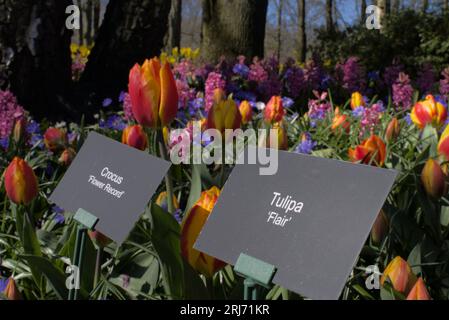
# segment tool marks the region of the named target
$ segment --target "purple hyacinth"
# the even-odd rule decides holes
[[[407,110],[411,108],[413,93],[413,87],[411,86],[409,77],[406,73],[400,72],[398,78],[392,87],[393,93],[393,103],[397,109]]]
[[[0,90],[0,138],[9,137],[14,126],[15,122],[24,116],[25,111],[22,106],[19,105],[15,96],[8,90],[4,91]]]
[[[366,72],[364,67],[362,66],[357,57],[349,57],[345,62],[336,66],[337,74],[343,88],[344,88],[350,92],[364,92],[366,85]]]
[[[305,79],[305,75],[303,69],[295,65],[291,65],[286,71],[284,76],[285,82],[289,95],[294,98],[298,98],[307,88],[307,83]]]
[[[310,99],[308,103],[308,109],[309,107],[308,114],[309,118],[313,120],[314,122],[317,120],[321,120],[325,118],[327,114],[331,109],[332,107],[330,103],[326,100],[327,96],[327,95],[326,91],[320,94],[318,92],[314,91],[314,95],[315,95],[317,99]]]
[[[232,68],[233,73],[245,79],[248,77],[250,69],[245,63],[245,58],[244,56],[240,56],[236,59],[238,59],[238,63],[234,65],[233,70]]]
[[[123,108],[125,120],[130,121],[134,120],[134,118],[132,110],[132,104],[130,95],[128,93],[124,93],[123,98]]]
[[[433,66],[429,63],[425,63],[421,69],[418,74],[418,78],[416,82],[421,94],[425,95],[426,94],[430,93],[431,90],[434,84],[436,79],[435,80],[436,77]]]
[[[400,73],[402,72],[404,68],[402,64],[401,64],[396,60],[394,60],[392,65],[388,67],[385,68],[384,75],[383,74],[384,81],[388,88],[389,88],[395,83],[398,78]]]
[[[449,67],[447,68],[445,68],[441,73],[443,79],[440,80],[440,94],[444,96],[448,96],[449,94]]]
[[[214,90],[216,89],[220,89],[224,90],[226,86],[226,82],[224,78],[221,73],[215,72],[211,72],[208,76],[205,85],[205,98],[206,102],[205,107],[207,112],[209,111],[213,104],[214,98]]]

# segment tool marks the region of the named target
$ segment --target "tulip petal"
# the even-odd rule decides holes
[[[176,117],[178,110],[178,93],[175,79],[168,63],[165,63],[160,71],[161,87],[161,98],[159,111],[159,115],[161,122],[162,126],[166,126],[170,124],[172,120]]]

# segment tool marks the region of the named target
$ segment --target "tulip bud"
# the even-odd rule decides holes
[[[403,259],[399,256],[397,256],[388,264],[382,276],[380,282],[382,286],[388,277],[394,289],[400,293],[407,294],[416,282],[416,277],[413,273],[408,263]]]
[[[365,140],[360,145],[353,149],[348,149],[348,154],[351,161],[356,162],[360,162],[365,164],[369,164],[376,165],[380,167],[384,164],[386,157],[386,148],[385,144],[379,136],[373,135]]]
[[[4,291],[4,295],[9,299],[7,300],[22,300],[22,296],[18,288],[17,287],[15,280],[11,277],[8,279],[8,283]]]
[[[264,141],[264,139],[260,140],[259,146],[265,148],[271,148],[281,150],[287,150],[288,148],[288,139],[284,124],[281,122],[277,122],[279,123],[274,123],[271,128],[273,131],[270,130],[270,132]]]
[[[419,277],[415,284],[408,295],[406,299],[407,300],[431,300],[431,297],[421,277]]]
[[[382,210],[381,209],[375,221],[371,230],[371,236],[372,242],[376,245],[378,245],[382,243],[388,231],[389,223],[386,215],[384,211]]]
[[[183,256],[193,268],[207,277],[211,277],[220,269],[225,266],[225,263],[193,248],[195,242],[218,198],[220,191],[217,187],[213,187],[206,191],[202,192],[200,198],[184,218],[181,228],[181,252]]]
[[[215,88],[213,92],[213,100],[214,104],[217,104],[221,102],[222,101],[226,100],[226,94],[223,89],[219,88]]]
[[[58,160],[58,162],[65,166],[70,166],[70,165],[75,157],[76,155],[76,151],[72,148],[68,148],[63,151]]]
[[[103,248],[109,245],[112,241],[111,239],[102,233],[98,231],[90,231],[89,229],[88,234],[90,238],[91,238],[92,242],[100,248]]]
[[[282,98],[279,96],[273,96],[270,100],[265,108],[264,112],[264,116],[265,122],[270,123],[280,122],[282,120],[285,113],[283,106]]]
[[[426,163],[423,168],[421,175],[421,180],[425,190],[427,194],[431,196],[436,199],[438,199],[447,193],[446,177],[441,167],[437,161],[433,159],[428,159]]]
[[[166,191],[162,191],[158,196],[156,200],[156,204],[166,211],[168,212],[167,193]],[[179,209],[179,203],[175,195],[173,195],[173,200],[174,210]]]
[[[25,140],[27,131],[26,133],[27,120],[23,117],[18,120],[15,123],[13,131],[13,137],[12,135],[13,141],[17,144],[21,143],[20,142]]]
[[[385,135],[386,142],[387,141],[393,141],[399,136],[400,132],[400,126],[398,121],[396,117],[394,117],[389,123],[386,130]]]
[[[37,196],[38,192],[38,182],[33,170],[24,160],[16,156],[6,169],[4,176],[5,180],[5,186],[8,197],[13,203],[27,205]]]
[[[365,107],[366,105],[365,101],[361,93],[359,92],[353,92],[351,96],[350,105],[352,110],[356,109],[358,107]]]
[[[434,126],[438,128],[444,124],[447,117],[447,112],[446,108],[431,95],[427,95],[425,100],[419,101],[415,104],[412,110],[410,115],[411,119],[416,126],[421,129],[424,129],[425,126],[430,125]]]
[[[63,149],[67,146],[68,142],[67,134],[65,130],[58,128],[57,128],[52,127],[47,129],[44,135],[44,143],[47,149],[52,152],[56,152]]]
[[[252,107],[248,101],[245,100],[240,103],[239,109],[242,119],[242,124],[246,124],[252,120],[252,113],[253,115]]]
[[[138,125],[132,125],[134,126],[129,126],[124,129],[122,135],[122,143],[126,144],[137,149],[144,151],[148,146],[148,138],[142,126]]]

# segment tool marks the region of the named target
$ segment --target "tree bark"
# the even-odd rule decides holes
[[[333,17],[333,13],[332,15],[333,9],[333,0],[326,0],[326,26],[327,32],[332,32],[334,28]]]
[[[202,0],[202,4],[203,8],[201,52],[203,58],[210,62],[216,61],[222,56],[233,58],[238,55],[242,54],[249,58],[256,56],[263,57],[264,53],[264,47],[265,29],[268,0]]]
[[[381,26],[381,32],[384,26],[385,19],[387,12],[387,0],[377,0],[377,5],[379,9],[379,22]]]
[[[398,13],[400,9],[400,0],[392,0],[391,8],[391,12],[396,13]]]
[[[65,0],[0,0],[0,73],[3,79],[0,84],[3,88],[9,88],[17,97],[20,103],[38,119],[45,117],[52,119],[74,115],[74,110],[70,109],[63,98],[70,91],[71,83],[71,69],[70,44],[72,32],[66,28],[65,22],[68,16],[65,12],[67,6],[71,5],[73,1]]]
[[[103,99],[107,97],[115,98],[123,90],[127,90],[127,86],[129,71],[135,63],[142,63],[145,58],[150,58],[159,55],[164,45],[164,37],[167,31],[168,19],[170,8],[170,1],[162,0],[111,0],[107,7],[104,19],[97,36],[95,45],[91,53],[85,70],[80,80],[81,91],[94,96],[93,100]]]
[[[298,49],[297,47],[298,61],[301,62],[305,62],[306,56],[307,43],[306,32],[306,23],[305,25],[306,15],[305,0],[297,0],[298,10]]]
[[[364,24],[365,24],[366,18],[366,13],[367,5],[366,0],[362,0],[361,3],[361,23]]]
[[[279,62],[281,58],[282,42],[282,27],[283,25],[282,20],[283,10],[284,0],[279,0],[277,14],[277,20],[278,18],[277,25],[277,58]]]
[[[84,26],[83,1],[81,0],[77,0],[76,3],[80,11],[80,27],[77,31],[78,38],[78,42],[79,46],[85,45],[84,44]]]
[[[93,9],[93,4],[92,0],[88,0],[85,6],[86,20],[86,31],[85,36],[86,44],[91,47],[93,40],[93,26],[94,22]]]
[[[169,29],[168,34],[167,49],[171,50],[174,48],[180,48],[181,44],[181,34],[182,12],[182,0],[171,0],[171,7],[169,17]]]
[[[426,13],[428,9],[429,5],[429,1],[427,0],[423,0],[421,9],[423,13]]]

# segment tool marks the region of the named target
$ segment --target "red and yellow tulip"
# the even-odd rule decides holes
[[[282,98],[279,96],[273,96],[270,100],[266,106],[264,110],[264,116],[265,122],[272,124],[273,123],[280,122],[283,118],[285,114],[285,111],[283,105]]]
[[[143,127],[139,125],[133,125],[127,127],[123,130],[122,137],[122,143],[126,144],[137,149],[144,151],[148,146],[148,138]]]
[[[425,190],[427,194],[437,199],[447,193],[446,175],[437,161],[433,159],[428,159],[425,164],[422,171],[421,176],[421,180]]]
[[[249,102],[245,100],[241,102],[239,106],[239,110],[242,118],[242,124],[246,124],[252,120],[252,117],[253,113],[252,108]]]
[[[273,124],[270,129],[271,129],[265,140],[261,139],[259,142],[259,147],[268,148],[272,148],[280,150],[287,150],[288,148],[288,140],[287,133],[285,129],[285,125],[282,121]],[[274,145],[276,142],[276,146]]]
[[[38,192],[38,182],[33,170],[24,160],[16,156],[6,169],[4,175],[6,192],[10,200],[16,204],[27,205],[37,196]]]
[[[372,135],[372,136],[365,140],[358,146],[353,149],[350,148],[348,152],[350,160],[353,162],[360,162],[366,164],[371,164],[376,165],[380,167],[384,164],[386,157],[386,148],[385,144],[380,137],[376,135]]]
[[[169,64],[165,63],[161,66],[157,57],[150,60],[146,60],[142,66],[136,64],[131,70],[129,76],[129,83],[128,88],[131,101],[133,115],[139,124],[151,128],[158,128],[169,125],[176,115],[178,108],[178,95],[176,83]]]
[[[446,160],[449,160],[449,126],[447,126],[441,135],[437,148],[440,155],[444,156]]]
[[[360,106],[365,107],[366,105],[365,101],[362,94],[359,92],[354,92],[353,94],[352,92],[350,103],[351,109],[353,110]]]
[[[208,217],[212,210],[218,198],[220,191],[217,187],[213,187],[206,191],[202,192],[200,198],[190,210],[184,219],[181,228],[181,252],[183,256],[193,268],[207,277],[211,277],[220,269],[225,266],[225,263],[193,248],[193,246]]]
[[[206,125],[207,129],[215,129],[219,131],[223,134],[225,131],[225,129],[232,129],[234,130],[240,128],[242,122],[242,118],[239,110],[232,98],[227,99],[213,105],[208,114]]]
[[[67,133],[64,129],[52,127],[49,127],[44,134],[44,143],[47,149],[52,152],[57,152],[57,151],[65,149],[68,143]]]
[[[427,95],[425,99],[416,103],[411,112],[411,119],[418,128],[423,129],[427,125],[431,125],[438,128],[443,125],[447,117],[447,112],[446,108],[431,95]]]
[[[408,294],[410,290],[416,282],[416,277],[413,273],[409,264],[403,259],[399,256],[397,256],[388,264],[382,276],[380,281],[381,285],[384,285],[385,281],[389,279],[392,285],[395,290],[404,294]]]
[[[424,283],[423,278],[419,277],[412,289],[410,291],[406,299],[407,300],[431,300],[431,297]]]

